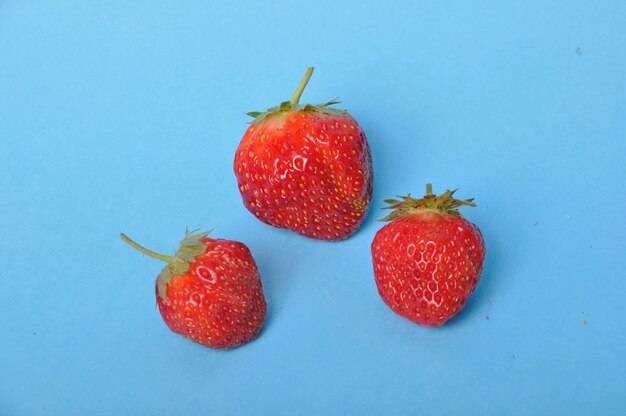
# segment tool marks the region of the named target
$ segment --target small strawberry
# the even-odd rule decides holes
[[[453,199],[454,191],[448,191],[438,196],[432,195],[432,187],[428,183],[426,195],[421,199],[414,199],[409,196],[402,197],[402,201],[391,199],[386,201],[394,211],[382,220],[391,221],[377,232],[371,246],[375,278],[379,294],[383,300],[394,312],[419,324],[430,326],[440,326],[461,310],[479,282],[485,254],[485,246],[480,230],[461,216],[457,209],[461,205],[474,207],[473,199],[463,200]]]
[[[309,67],[304,78],[291,99],[262,113],[258,112],[247,113],[255,119],[246,132],[236,152],[234,163],[234,170],[245,207],[262,221],[275,227],[290,229],[307,237],[324,240],[334,240],[345,239],[357,229],[365,216],[372,194],[373,183],[371,154],[365,134],[351,115],[346,111],[330,108],[336,101],[332,100],[320,105],[299,105],[299,99],[314,69]]]
[[[146,255],[167,262],[156,280],[155,290],[158,306],[163,319],[172,331],[205,346],[218,349],[226,349],[235,347],[253,340],[259,333],[263,324],[266,311],[266,304],[263,293],[262,285],[256,264],[248,248],[240,242],[218,239],[206,238],[209,233],[205,232],[191,235],[187,232],[174,256],[158,254],[139,245],[125,235],[121,234],[123,240]]]

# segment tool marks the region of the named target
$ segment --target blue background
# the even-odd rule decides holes
[[[626,361],[624,213],[626,168],[626,3],[619,1],[397,2],[359,1],[269,2],[115,1],[97,2],[0,0],[0,337],[0,415],[156,415],[201,414],[227,415],[410,414],[624,414]],[[308,65],[317,67],[303,101],[322,102],[338,95],[368,134],[375,166],[375,193],[369,216],[356,236],[338,244],[314,241],[259,223],[242,206],[232,169],[234,151],[247,126],[245,112],[264,109],[290,97]],[[488,251],[483,280],[462,314],[439,329],[422,328],[394,315],[379,299],[373,279],[369,245],[379,227],[381,199],[409,192],[420,195],[427,180],[439,191],[457,186],[461,197],[475,196],[479,207],[465,210],[466,217],[482,228]],[[244,241],[251,249],[259,265],[270,310],[262,336],[244,347],[224,352],[208,350],[168,331],[155,308],[153,283],[161,265],[122,244],[120,230],[157,251],[172,252],[187,227],[215,228],[214,236]]]

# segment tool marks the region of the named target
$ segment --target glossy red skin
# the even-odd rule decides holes
[[[399,218],[381,228],[377,233],[371,246],[375,278],[379,294],[385,303],[396,313],[419,324],[430,326],[440,326],[462,309],[478,284],[483,266],[485,251],[484,241],[478,227],[463,218],[431,212],[424,212]]]
[[[259,333],[263,324],[267,308],[263,293],[262,285],[256,264],[248,248],[240,242],[218,239],[205,238],[200,241],[208,248],[205,253],[196,257],[196,261],[190,263],[189,271],[183,275],[174,275],[167,286],[165,299],[161,297],[156,289],[158,307],[165,322],[172,331],[208,347],[219,349],[226,349],[235,347],[253,340]]]
[[[336,240],[345,239],[357,229],[364,218],[372,195],[373,183],[371,154],[365,134],[349,113],[339,116],[300,111],[271,117],[258,123],[253,123],[246,132],[236,152],[234,166],[239,188],[246,208],[262,221],[276,227],[289,229],[311,238],[326,240]]]

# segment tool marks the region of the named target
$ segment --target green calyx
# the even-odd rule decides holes
[[[314,70],[314,67],[309,67],[306,72],[300,84],[289,101],[285,101],[277,106],[271,108],[264,112],[249,112],[247,115],[254,118],[253,123],[257,123],[271,116],[293,112],[302,111],[311,112],[315,112],[328,115],[341,115],[345,114],[345,110],[330,108],[330,106],[341,103],[335,99],[329,101],[325,103],[316,105],[308,104],[303,105],[299,104],[300,98]]]
[[[184,239],[179,244],[179,246],[174,256],[163,255],[150,250],[140,245],[128,237],[122,232],[120,236],[126,243],[144,254],[162,261],[168,263],[162,270],[157,281],[158,292],[160,297],[165,298],[166,294],[166,286],[174,275],[184,274],[189,270],[190,264],[195,261],[196,257],[205,253],[206,247],[200,240],[207,237],[211,231],[192,234],[198,230],[190,231],[187,228]]]
[[[389,199],[383,201],[390,205],[382,209],[391,209],[394,211],[378,221],[391,221],[401,217],[421,212],[428,211],[454,216],[462,216],[458,209],[461,206],[468,206],[473,207],[477,206],[473,202],[474,198],[463,200],[455,199],[453,195],[457,190],[448,190],[442,194],[437,196],[432,193],[432,184],[426,184],[426,195],[420,199],[413,199],[410,195],[404,196],[398,196],[402,200]]]

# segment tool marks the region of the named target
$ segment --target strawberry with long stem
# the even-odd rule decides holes
[[[263,324],[267,307],[264,297],[262,285],[256,264],[248,248],[242,243],[235,241],[208,238],[208,231],[194,234],[187,231],[185,237],[180,243],[175,255],[171,256],[158,253],[143,247],[122,233],[121,238],[131,246],[146,255],[167,263],[155,281],[156,299],[161,316],[171,330],[198,343],[212,348],[223,349],[232,348],[253,340],[259,333]]]

